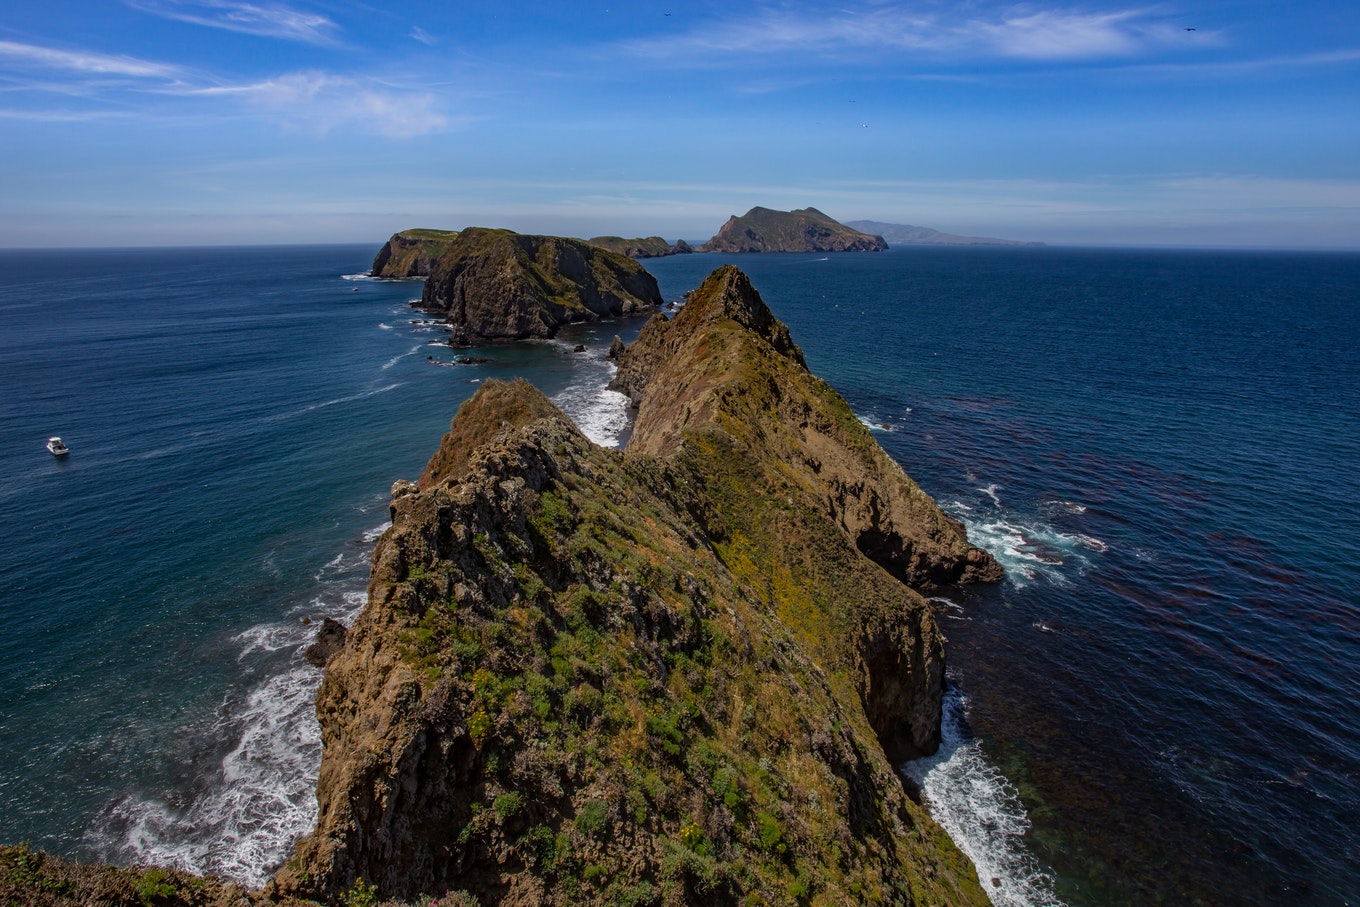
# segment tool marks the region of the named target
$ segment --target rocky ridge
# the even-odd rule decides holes
[[[636,431],[622,454],[591,444],[545,397],[524,382],[488,382],[464,405],[420,478],[393,487],[392,525],[375,547],[368,605],[329,662],[317,702],[324,744],[317,828],[275,880],[274,894],[332,898],[364,879],[385,897],[409,898],[460,889],[499,904],[987,904],[970,864],[903,789],[894,761],[932,751],[939,742],[943,642],[928,604],[909,586],[994,578],[1000,569],[895,468],[838,396],[807,371],[798,348],[738,271],[725,267],[709,278],[671,323],[658,316],[620,356],[619,382],[638,404]]]
[[[813,252],[882,251],[888,247],[882,237],[862,233],[838,222],[813,207],[785,212],[755,206],[742,217],[731,216],[714,237],[699,247],[700,252],[742,253],[757,252]]]
[[[626,315],[642,314],[658,308],[662,302],[655,278],[628,257],[576,239],[519,234],[506,230],[468,227],[451,239],[430,270],[419,307],[442,316],[451,327],[450,342],[457,346],[552,337],[563,324]]]

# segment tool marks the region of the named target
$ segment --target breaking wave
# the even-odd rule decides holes
[[[935,755],[906,763],[902,770],[919,787],[930,814],[946,831],[954,842],[973,861],[980,882],[996,907],[1063,907],[1053,890],[1054,879],[1025,847],[1024,837],[1031,823],[1015,788],[984,756],[980,742],[966,731],[965,698],[954,688],[945,695],[941,746]]]

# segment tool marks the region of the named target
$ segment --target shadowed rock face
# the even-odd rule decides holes
[[[662,302],[655,278],[630,258],[582,241],[557,237],[522,235],[504,230],[468,228],[452,240],[432,268],[422,293],[421,308],[444,316],[451,327],[451,342],[460,346],[553,336],[563,324],[645,312],[656,309]]]
[[[941,638],[927,603],[896,575],[932,581],[980,576],[991,561],[977,556],[974,576],[959,568],[975,551],[883,454],[832,390],[805,370],[799,350],[738,270],[716,271],[671,323],[658,318],[620,356],[620,380],[638,404],[637,431],[622,454],[591,444],[545,397],[524,382],[488,382],[463,406],[419,481],[393,486],[392,525],[375,547],[368,604],[327,666],[317,705],[324,744],[317,827],[276,879],[276,891],[331,897],[362,877],[387,898],[472,890],[487,904],[731,904],[755,902],[987,904],[970,864],[903,790],[893,764],[937,747],[944,662]]]

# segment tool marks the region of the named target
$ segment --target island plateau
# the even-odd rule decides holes
[[[660,236],[628,239],[616,236],[601,236],[588,239],[591,244],[603,247],[635,259],[641,259],[693,253],[694,249],[689,243],[682,239],[670,244]]]
[[[712,239],[698,247],[703,252],[739,253],[760,252],[831,252],[882,251],[889,247],[882,237],[860,232],[836,221],[814,208],[798,209],[788,212],[755,207],[740,217],[732,216]]]
[[[332,632],[312,657],[326,664],[316,703],[323,745],[316,827],[262,892],[168,870],[75,866],[20,847],[0,849],[0,896],[14,904],[90,903],[179,905],[439,903],[453,905],[987,905],[973,866],[904,788],[896,766],[939,746],[945,641],[920,590],[1000,579],[1002,569],[888,457],[839,395],[808,370],[799,348],[741,271],[726,265],[713,272],[670,320],[658,312],[620,352],[615,385],[635,404],[634,430],[623,452],[594,445],[542,394],[524,381],[488,381],[463,405],[419,478],[393,485],[389,527],[374,547],[367,605],[346,633]],[[523,249],[565,248],[506,234],[485,237],[483,267],[506,266],[503,243]]]

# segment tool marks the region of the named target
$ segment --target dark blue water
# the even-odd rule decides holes
[[[981,783],[989,795],[971,806],[987,820],[963,827],[994,848],[1005,843],[988,823],[1018,827],[1035,862],[994,852],[985,878],[1002,902],[1092,904],[1360,904],[1360,411],[1360,255],[976,249],[899,249],[880,256],[734,256],[805,350],[809,365],[845,395],[896,459],[1008,567],[1005,584],[940,600],[963,728],[946,813],[965,813],[968,785]],[[650,263],[675,293],[717,263],[711,255]]]
[[[1360,904],[1360,710],[1360,478],[1360,255],[917,248],[872,255],[685,256],[646,262],[674,299],[723,261],[737,261],[802,346],[812,367],[846,396],[891,454],[1009,568],[1006,583],[936,599],[949,639],[951,690],[944,752],[909,768],[935,812],[971,854],[998,904]],[[299,657],[317,620],[361,607],[371,540],[383,524],[391,482],[416,476],[460,402],[487,376],[528,375],[602,441],[623,428],[599,353],[620,326],[609,325],[552,342],[478,351],[492,362],[464,367],[408,306],[420,285],[359,280],[376,247],[0,254],[0,528],[0,685],[0,836],[82,856],[166,860],[259,881],[311,825],[318,742],[309,704],[318,674]],[[41,447],[59,433],[74,451],[61,463]]]
[[[487,351],[484,366],[458,366],[439,329],[409,309],[420,283],[345,279],[367,271],[375,250],[368,247],[0,253],[0,529],[0,831],[0,836],[83,857],[170,861],[258,882],[286,856],[292,838],[312,825],[319,742],[311,701],[320,674],[300,657],[322,617],[350,618],[363,605],[371,543],[385,523],[390,484],[419,473],[459,405],[485,376],[527,375],[602,439],[624,425],[622,402],[601,393],[612,369],[600,353],[614,332],[577,332],[565,341]],[[73,453],[57,461],[42,447],[50,434],[63,436]],[[592,345],[592,354],[572,354],[577,341]]]

